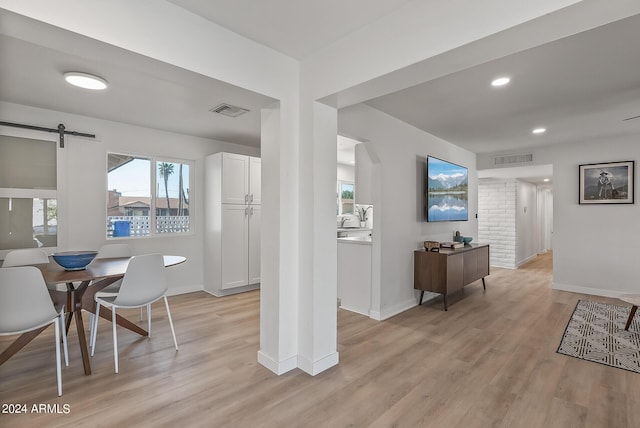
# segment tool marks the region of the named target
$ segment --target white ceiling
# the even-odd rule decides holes
[[[194,0],[167,0],[176,5],[230,30],[296,59],[302,59],[331,44],[346,35],[394,11],[412,0],[277,0],[262,1]]]
[[[370,105],[434,135],[478,153],[519,151],[523,147],[640,134],[640,119],[623,121],[640,113],[640,14],[620,21],[433,80],[414,87],[368,101]],[[46,47],[2,34],[0,38],[0,100],[242,144],[257,146],[260,140],[260,109],[272,103],[273,99],[38,22],[38,29],[57,41],[56,47]],[[249,8],[244,2],[169,0],[174,3],[256,41],[297,58],[303,58],[332,43],[348,33],[402,7],[408,0],[357,0],[345,1],[275,0],[268,2],[253,2]],[[65,85],[61,74],[72,69],[96,73],[110,81],[110,89],[100,93],[84,91]],[[207,111],[223,101],[252,110],[248,114],[235,119],[215,115]],[[509,86],[496,90],[489,86],[490,79],[499,74],[509,74],[513,80]],[[529,133],[534,126],[545,126],[549,131],[540,137]],[[24,27],[37,25],[29,19],[12,15]]]
[[[87,50],[74,50],[74,54],[38,45],[0,34],[0,100],[47,109],[88,116],[189,135],[252,146],[260,146],[260,109],[274,103],[274,99],[109,45],[56,29],[50,28],[50,32],[83,43]],[[109,83],[108,89],[101,91],[89,91],[71,86],[64,81],[62,74],[67,71],[79,71],[93,73],[106,79]],[[250,110],[250,112],[235,118],[212,113],[208,110],[222,103],[230,103]],[[49,127],[56,124],[36,124],[31,125]]]
[[[534,146],[598,139],[605,141],[616,136],[640,134],[640,119],[623,121],[627,118],[640,115],[640,14],[607,25],[458,72],[397,92],[368,101],[370,105],[423,130],[476,153],[513,152]],[[504,75],[511,76],[511,83],[505,87],[493,88],[490,84],[493,78]],[[547,128],[547,133],[534,136],[530,131],[539,126]]]

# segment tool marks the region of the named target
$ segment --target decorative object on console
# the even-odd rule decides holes
[[[464,243],[462,242],[441,242],[440,245],[442,248],[446,248],[455,249],[464,247]]]
[[[579,165],[579,204],[634,204],[634,161],[615,162],[590,164]]]
[[[424,241],[423,245],[424,245],[425,250],[429,251],[433,251],[435,252],[439,251],[440,247],[440,242],[436,241]]]

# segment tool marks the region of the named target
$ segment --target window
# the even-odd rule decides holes
[[[4,135],[0,135],[0,250],[7,250],[38,247],[56,247],[58,218],[57,201],[57,149],[56,142]]]
[[[337,183],[337,192],[338,206],[337,213],[338,215],[342,214],[353,213],[354,211],[354,184],[349,182],[339,181]]]
[[[107,201],[107,237],[116,238],[135,236],[152,236],[158,234],[190,232],[190,185],[192,181],[192,162],[179,162],[122,154],[109,153],[108,158]]]

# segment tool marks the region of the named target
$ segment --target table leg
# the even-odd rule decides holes
[[[40,328],[23,334],[17,339],[6,349],[0,355],[0,366],[5,362],[12,356],[29,343],[50,325],[49,324]]]
[[[80,347],[83,363],[85,375],[90,375],[91,371],[89,355],[88,349],[83,322],[82,318],[81,309],[77,309],[75,312],[76,325],[77,331]]]
[[[69,312],[65,315],[66,323],[66,329],[65,333],[68,335],[69,330],[71,323],[73,315],[73,312]]]

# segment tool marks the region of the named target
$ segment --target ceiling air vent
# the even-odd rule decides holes
[[[499,156],[494,157],[494,165],[505,165],[518,164],[532,162],[534,156],[530,153],[528,154],[505,155]]]
[[[248,112],[250,110],[239,107],[224,103],[211,109],[210,111],[216,113],[232,117],[236,117]]]

